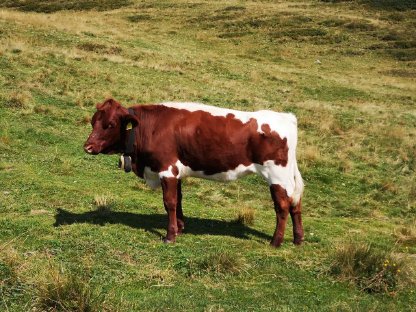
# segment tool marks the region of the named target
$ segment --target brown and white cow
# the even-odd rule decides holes
[[[295,115],[270,111],[245,112],[215,107],[196,103],[165,103],[133,106],[128,110],[111,98],[97,105],[97,110],[92,119],[93,130],[84,146],[84,150],[90,154],[99,154],[124,153],[130,144],[132,169],[138,176],[145,179],[147,184],[154,188],[162,185],[164,205],[169,218],[165,242],[174,242],[177,235],[182,233],[184,226],[184,220],[181,203],[181,179],[190,176],[223,181],[230,181],[251,173],[258,173],[268,182],[276,213],[277,224],[271,244],[276,247],[282,244],[287,220],[289,212],[292,219],[293,226],[294,244],[300,244],[303,240],[303,228],[301,218],[301,197],[303,190],[303,182],[296,162],[297,122]],[[129,141],[133,134],[134,139]]]

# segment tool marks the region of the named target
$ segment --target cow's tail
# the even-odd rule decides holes
[[[294,191],[292,197],[292,206],[296,206],[300,202],[302,194],[303,194],[304,187],[304,183],[302,177],[298,168],[297,162],[295,159],[295,165],[294,163],[295,168],[294,173],[295,186]]]

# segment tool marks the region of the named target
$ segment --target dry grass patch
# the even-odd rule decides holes
[[[401,288],[405,287],[409,282],[409,274],[408,264],[404,258],[399,258],[389,251],[379,250],[367,244],[359,243],[347,243],[337,247],[332,256],[332,262],[329,269],[330,274],[343,281],[347,281],[357,286],[362,291],[370,293],[393,293]]]
[[[16,250],[12,247],[3,245],[4,246],[0,246],[0,293],[2,294],[5,292],[10,291],[19,280],[19,276],[21,269],[21,263],[22,259]]]
[[[2,44],[0,49],[4,52],[10,52],[14,54],[20,54],[20,53],[29,49],[31,50],[30,46],[31,46],[26,40],[14,38],[15,39],[10,39],[2,40]]]
[[[36,105],[33,110],[34,110],[34,112],[39,114],[43,114],[47,115],[56,113],[56,108],[52,106],[40,105]]]
[[[403,140],[403,139],[407,137],[407,133],[409,133],[401,126],[392,126],[385,129],[385,136],[387,136],[391,137],[392,140],[396,141],[400,144]]]
[[[143,274],[143,278],[148,286],[153,287],[167,287],[174,286],[173,280],[174,281],[177,275],[175,271],[170,268],[165,268],[163,269],[157,268],[153,266],[147,266],[144,271]]]
[[[0,171],[5,170],[3,171],[8,171],[13,170],[14,166],[11,164],[3,162],[0,162]],[[3,137],[0,137],[0,145],[1,147],[1,143],[5,143],[2,141]]]
[[[33,209],[30,211],[30,215],[34,216],[47,214],[50,213],[48,210],[42,209]]]
[[[79,123],[82,124],[90,124],[91,120],[92,119],[90,115],[84,115],[80,121]]]
[[[407,225],[395,230],[394,232],[394,236],[400,244],[407,246],[416,246],[416,221],[415,223]]]
[[[300,152],[299,155],[299,162],[307,166],[315,163],[321,160],[322,158],[319,147],[316,145],[308,145],[304,147],[303,146],[301,154]]]
[[[109,47],[103,44],[90,42],[85,42],[87,43],[82,43],[77,45],[77,48],[85,51],[92,52],[99,54],[119,54],[123,51],[120,47],[116,46],[109,46]]]
[[[188,275],[197,277],[200,276],[204,276],[208,274],[215,276],[236,275],[246,271],[247,265],[243,258],[242,258],[237,255],[227,251],[219,251],[217,252],[212,252],[201,258],[193,260],[188,260],[187,264],[188,270]]]
[[[32,96],[30,92],[26,91],[18,90],[20,91],[14,91],[9,94],[6,98],[5,103],[6,107],[18,109],[27,109],[31,108],[32,100],[33,102]]]
[[[102,311],[99,305],[102,300],[101,295],[96,293],[88,280],[82,279],[76,274],[72,273],[66,274],[62,273],[59,269],[51,268],[46,274],[46,278],[38,282],[36,286],[36,291],[35,300],[33,304],[34,311],[40,310],[43,311],[76,311],[83,312]]]
[[[107,195],[101,194],[103,195],[95,195],[93,202],[94,205],[99,212],[105,214],[111,211],[114,206],[115,202],[115,200],[113,196],[108,194]]]
[[[11,142],[11,140],[9,136],[7,135],[4,135],[0,136],[0,146],[2,146],[4,148],[9,146]],[[0,170],[4,169],[2,168],[4,167],[0,166]]]
[[[61,31],[92,37],[104,34],[106,35],[111,34],[120,39],[124,39],[128,37],[127,32],[117,30],[124,27],[116,27],[118,19],[108,14],[104,20],[101,13],[93,11],[85,12],[86,11],[76,13],[69,11],[62,11],[51,14],[43,14],[28,12],[21,12],[12,10],[2,9],[0,12],[0,21],[4,20],[10,23],[14,23],[19,25],[30,26],[40,29],[47,29],[54,28]],[[25,47],[34,46],[23,43]],[[111,28],[106,27],[110,24],[112,24]]]
[[[245,206],[242,206],[238,211],[236,217],[235,222],[239,224],[246,225],[253,225],[254,223],[255,215],[255,211],[253,208]]]
[[[341,172],[346,173],[348,173],[352,171],[354,167],[354,163],[350,159],[345,153],[346,152],[340,151],[342,152],[337,152],[336,155],[338,159],[338,168]]]
[[[84,275],[85,271],[77,272],[65,272],[64,268],[57,266],[53,260],[50,254],[39,254],[35,252],[29,252],[21,256],[14,248],[6,245],[0,246],[0,294],[3,299],[8,296],[28,294],[32,299],[26,304],[31,307],[31,311],[75,311],[82,312],[105,311],[111,310],[105,302],[101,292],[91,285],[91,281],[88,277]]]
[[[411,184],[409,188],[409,194],[408,192],[409,197],[409,201],[414,202],[416,202],[416,182],[414,181],[412,182],[411,183]]]

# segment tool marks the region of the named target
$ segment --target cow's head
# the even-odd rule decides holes
[[[112,99],[109,99],[104,102],[96,105],[97,111],[93,116],[91,122],[93,129],[84,145],[85,152],[95,155],[100,153],[107,154],[122,152],[126,133],[126,128],[129,123],[134,127],[139,123],[135,116],[131,115],[126,108],[122,107],[118,102]]]

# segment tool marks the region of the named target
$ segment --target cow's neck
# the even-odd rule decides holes
[[[132,169],[132,164],[134,157],[133,159],[135,152],[134,145],[136,140],[135,131],[132,124],[128,123],[126,126],[126,128],[123,133],[121,142],[124,143],[122,149],[121,147],[122,154],[120,158],[119,164],[119,168],[123,169],[126,172],[130,172]],[[131,115],[135,115],[134,109],[130,108],[129,107],[128,112]]]
[[[143,124],[140,107],[128,108],[128,113],[137,117],[140,121],[137,126],[131,129],[126,129],[122,137],[122,151],[123,155],[128,155],[131,159],[132,165],[132,169],[138,176],[143,177],[144,165],[145,160],[142,154],[142,147],[144,146],[143,137],[143,132],[145,128]]]
[[[144,167],[152,167],[152,163],[151,159],[153,144],[153,136],[156,129],[157,115],[157,111],[153,110],[149,110],[147,106],[141,106],[135,107],[135,111],[138,121],[138,125],[134,128],[136,134],[135,149],[135,153],[133,158],[132,156],[134,162],[137,167],[137,171],[138,175],[142,177],[143,173]]]
[[[125,141],[125,147],[124,154],[127,155],[132,156],[134,153],[134,146],[136,139],[135,130],[131,124],[130,122],[127,126],[127,131]],[[135,115],[135,113],[133,109],[131,108],[128,109],[129,114],[134,115]]]

